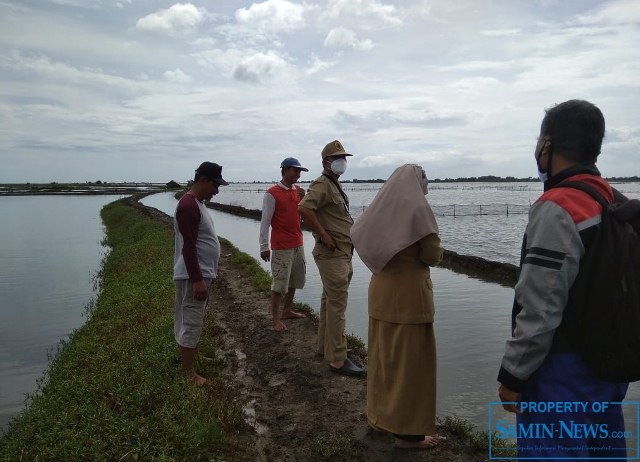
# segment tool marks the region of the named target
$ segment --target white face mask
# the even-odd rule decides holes
[[[347,163],[346,159],[342,158],[341,159],[337,159],[332,162],[330,166],[331,171],[335,174],[337,175],[341,175],[345,172],[347,167]]]
[[[546,172],[540,172],[538,169],[538,176],[541,182],[545,183],[548,179],[548,173]]]

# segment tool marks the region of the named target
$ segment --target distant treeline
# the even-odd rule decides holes
[[[531,182],[540,181],[536,178],[531,177],[525,178],[517,178],[509,176],[504,178],[502,177],[487,175],[488,176],[472,177],[451,178],[439,179],[441,178],[429,179],[429,183],[437,183],[478,182]],[[364,180],[355,179],[351,180],[343,181],[343,183],[383,183],[387,180],[381,179],[374,179]]]
[[[429,183],[437,183],[478,182],[503,182],[507,183],[520,182],[536,182],[540,179],[531,177],[523,178],[518,178],[510,176],[502,177],[490,175],[475,177],[447,178],[443,179],[438,178],[434,179],[429,179]],[[640,182],[640,177],[636,176],[630,177],[609,177],[605,180],[612,182]],[[355,179],[351,180],[343,181],[343,183],[383,183],[387,180],[381,179],[370,179],[366,180]]]

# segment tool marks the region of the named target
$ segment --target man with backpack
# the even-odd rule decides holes
[[[498,377],[501,384],[498,393],[505,409],[517,414],[518,457],[530,460],[569,460],[591,458],[618,458],[626,460],[626,445],[624,437],[616,437],[625,430],[621,404],[627,392],[628,381],[604,379],[591,366],[590,356],[585,354],[591,341],[597,340],[584,335],[586,308],[594,309],[584,295],[589,285],[597,287],[596,296],[608,290],[594,282],[577,284],[596,270],[595,261],[615,267],[618,263],[613,255],[589,255],[590,248],[603,249],[596,245],[606,210],[588,191],[580,190],[584,184],[608,203],[620,199],[601,176],[595,164],[600,151],[605,129],[604,117],[596,106],[586,101],[570,100],[548,109],[541,125],[540,134],[534,154],[540,177],[544,184],[544,192],[530,209],[529,220],[523,241],[520,268],[512,314],[512,336],[507,342]],[[610,334],[603,323],[601,335]],[[606,305],[599,312],[604,313],[613,308]],[[578,424],[579,431],[570,431]]]

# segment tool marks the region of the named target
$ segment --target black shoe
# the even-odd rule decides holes
[[[342,367],[338,368],[333,367],[329,366],[332,371],[338,374],[347,376],[356,377],[365,377],[365,370],[361,368],[354,364],[350,359],[346,358]]]

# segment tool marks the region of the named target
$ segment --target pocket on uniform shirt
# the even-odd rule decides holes
[[[339,204],[344,204],[344,200],[341,195],[337,194],[336,196],[335,194],[331,196],[331,200],[334,204],[341,205]]]

